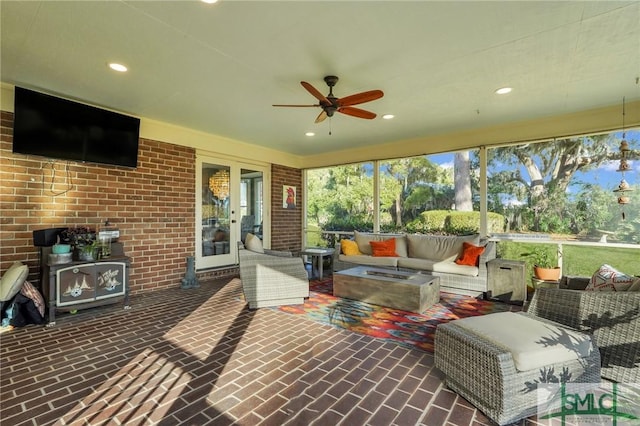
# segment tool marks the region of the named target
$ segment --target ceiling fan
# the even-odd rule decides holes
[[[385,94],[380,90],[372,90],[340,98],[335,97],[332,91],[338,80],[338,76],[325,76],[324,80],[331,90],[326,97],[309,83],[301,80],[301,85],[319,101],[319,104],[307,105],[298,105],[274,104],[273,107],[321,107],[322,111],[316,118],[315,123],[319,123],[323,121],[328,117],[332,117],[336,111],[348,115],[360,118],[368,119],[372,119],[376,117],[375,113],[358,108],[354,108],[353,106],[381,98]]]

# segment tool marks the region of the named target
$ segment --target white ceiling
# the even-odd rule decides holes
[[[197,1],[1,1],[1,81],[133,114],[303,156],[573,112],[640,99],[640,2],[584,1],[435,2],[431,1],[221,1],[213,6]],[[273,108],[272,103],[312,104],[316,101],[299,83],[306,80],[326,95],[325,74],[341,77],[333,93],[339,97],[377,88],[385,92],[384,98],[357,106],[379,114],[373,121],[337,114],[319,125],[313,123],[320,110],[312,108]],[[120,75],[105,67],[108,61],[123,62],[131,71]],[[495,88],[513,86],[513,93],[503,96],[494,95]],[[396,114],[394,120],[382,120],[384,113]],[[308,130],[317,132],[313,138],[303,136]]]

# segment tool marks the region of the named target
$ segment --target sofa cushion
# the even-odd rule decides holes
[[[463,248],[461,256],[454,262],[459,265],[478,266],[479,262],[480,255],[484,252],[484,246],[477,246],[465,241],[463,244]]]
[[[354,239],[356,242],[361,253],[368,255],[372,255],[372,251],[371,247],[369,243],[372,241],[379,241],[379,239],[376,235],[363,233],[354,230]]]
[[[341,253],[348,256],[357,255],[361,255],[362,253],[360,251],[356,242],[352,240],[346,240],[344,239],[340,241],[341,249]]]
[[[445,261],[435,261],[426,259],[408,258],[398,258],[398,267],[403,268],[431,272],[447,273],[452,274],[465,276],[476,277],[479,275],[479,268],[475,266],[459,265],[454,262],[449,260]]]
[[[585,334],[557,325],[537,320],[527,315],[510,312],[501,312],[492,314],[455,320],[454,323],[511,352],[516,369],[520,371],[528,371],[546,366],[589,356],[594,349],[590,338]]]
[[[453,262],[462,252],[462,246],[464,241],[477,245],[479,244],[479,234],[464,236],[440,236],[416,234],[407,235],[408,245],[408,254],[410,258],[417,258],[433,260],[449,260]]]
[[[635,277],[628,275],[617,270],[608,264],[604,264],[595,272],[585,290],[594,291],[626,291],[634,285]]]
[[[340,261],[352,263],[362,265],[374,266],[387,267],[397,267],[399,257],[376,257],[369,255],[361,255],[347,256],[341,253],[338,258]]]
[[[406,235],[396,235],[395,237],[391,237],[391,238],[395,238],[396,242],[396,255],[398,255],[398,257],[409,257],[409,253],[407,250],[407,239]]]
[[[381,257],[385,256],[390,257],[398,257],[395,250],[396,248],[396,238],[391,238],[384,241],[371,241],[370,245],[372,249],[372,255],[375,257]]]

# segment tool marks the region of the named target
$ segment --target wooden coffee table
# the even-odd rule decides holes
[[[333,273],[333,295],[369,303],[417,313],[421,313],[439,301],[440,295],[439,277],[416,272],[405,272],[366,266],[361,266]]]

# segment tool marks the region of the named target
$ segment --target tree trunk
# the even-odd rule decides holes
[[[455,210],[460,211],[473,211],[472,195],[471,186],[469,151],[455,153],[454,162],[454,176],[455,194],[454,196]]]

